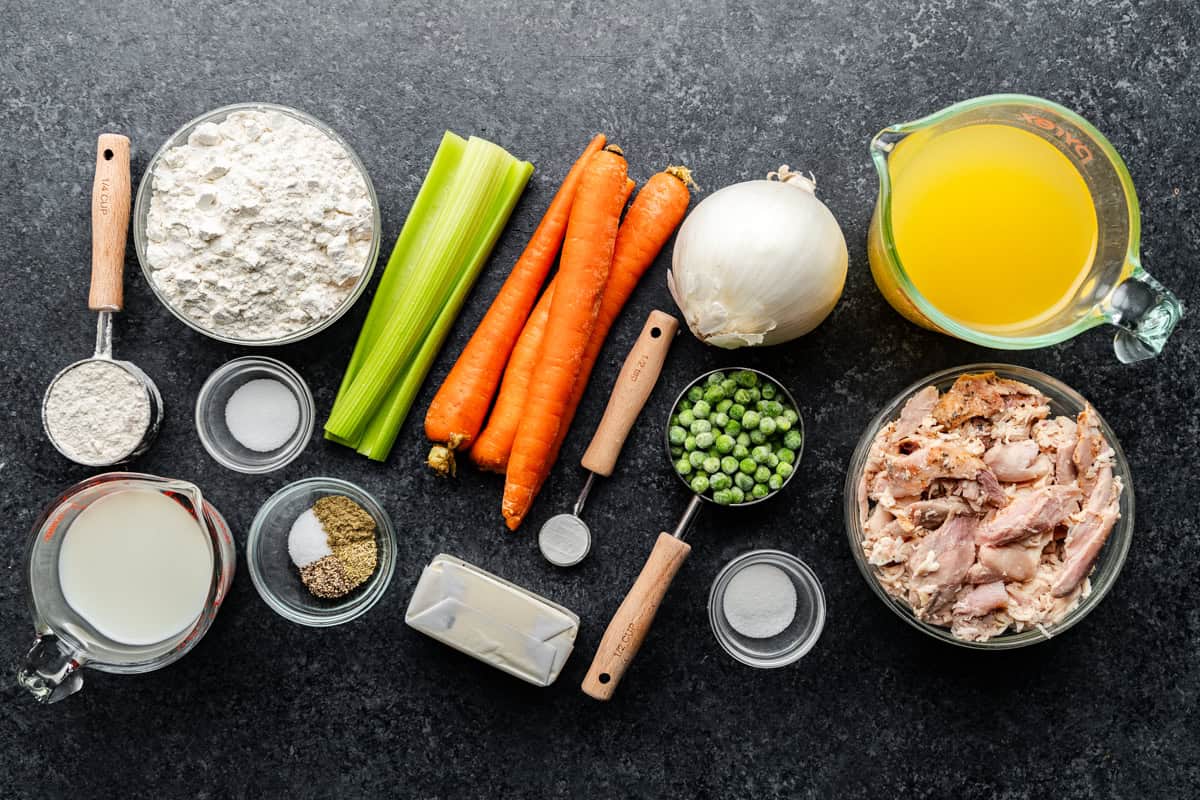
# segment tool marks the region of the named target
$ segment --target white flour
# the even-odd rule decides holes
[[[192,132],[187,142],[166,152],[155,170],[147,226],[147,256],[156,285],[174,308],[207,330],[229,337],[252,340],[274,339],[308,327],[330,316],[354,289],[367,264],[373,231],[373,211],[364,177],[341,145],[313,126],[272,110],[235,111],[219,124],[203,123]]]
[[[69,370],[53,383],[46,399],[44,413],[46,427],[54,443],[71,459],[83,463],[97,465],[114,463],[129,455],[142,441],[150,425],[151,410],[149,397],[143,385],[123,368],[111,362],[101,361],[88,361]]]

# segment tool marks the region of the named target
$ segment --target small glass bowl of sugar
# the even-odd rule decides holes
[[[756,550],[741,555],[729,562],[718,574],[711,588],[708,606],[710,622],[717,640],[729,655],[743,663],[756,668],[777,668],[793,663],[809,652],[819,639],[825,620],[825,597],[819,581],[811,569],[800,559],[779,550]]]
[[[220,367],[207,379],[198,396],[195,415],[196,427],[203,446],[214,459],[228,469],[249,474],[260,474],[280,469],[296,458],[308,445],[315,427],[315,404],[309,387],[296,371],[279,360],[260,356],[251,356],[233,360]]]

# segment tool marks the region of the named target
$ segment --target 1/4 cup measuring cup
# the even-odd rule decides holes
[[[1120,361],[1127,363],[1158,355],[1184,311],[1181,302],[1143,269],[1140,262],[1140,213],[1132,179],[1110,142],[1086,120],[1056,103],[1026,95],[1006,94],[974,98],[913,122],[888,126],[874,137],[869,148],[880,179],[880,191],[868,238],[869,261],[876,282],[888,302],[911,322],[988,347],[1004,349],[1030,349],[1056,344],[1103,323],[1118,327],[1113,346]],[[893,220],[893,201],[904,174],[897,174],[894,164],[898,150],[912,154],[937,137],[975,124],[1007,126],[1028,132],[1051,144],[1066,157],[1083,180],[1095,211],[1097,232],[1095,250],[1088,269],[1066,300],[1028,327],[1000,332],[972,327],[942,311],[918,290],[899,254]],[[1036,205],[1045,198],[1029,197],[1028,202]]]
[[[17,672],[17,682],[43,703],[57,702],[82,688],[81,668],[86,666],[105,672],[124,674],[145,673],[170,664],[186,654],[208,630],[232,582],[237,560],[231,533],[222,515],[202,498],[199,488],[188,482],[135,473],[111,472],[90,478],[66,490],[35,522],[25,558],[29,602],[37,639]],[[137,645],[119,642],[100,632],[68,604],[59,575],[60,553],[70,526],[89,505],[104,497],[127,490],[155,491],[175,502],[199,524],[212,551],[212,577],[204,607],[193,625],[162,641]]]
[[[716,503],[708,494],[695,492],[685,477],[675,473],[693,495],[685,511],[671,533],[661,532],[642,570],[608,625],[581,686],[584,693],[595,699],[605,701],[611,699],[619,682],[637,654],[655,618],[658,608],[678,571],[690,553],[691,547],[684,539],[703,502]],[[702,384],[714,372],[754,372],[762,379],[775,385],[798,415],[799,407],[784,385],[762,371],[744,368],[734,368],[727,370],[713,370],[688,383],[672,405],[672,415],[691,387]],[[730,508],[744,508],[767,500],[781,493],[799,472],[794,468],[779,488],[764,497],[737,504]],[[665,453],[669,464],[673,464],[669,439],[664,435]],[[795,463],[798,467],[806,439],[802,439],[801,448],[795,452]],[[805,436],[803,418],[799,416],[795,429]]]

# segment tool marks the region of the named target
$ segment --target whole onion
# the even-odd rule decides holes
[[[847,271],[848,254],[843,233],[832,213],[815,195],[816,181],[784,166],[764,180],[749,181],[725,187],[706,198],[686,218],[678,233],[667,284],[690,329],[703,342],[727,349],[786,342],[809,332],[828,316],[841,295]]]

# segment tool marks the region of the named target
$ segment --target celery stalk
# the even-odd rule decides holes
[[[520,162],[494,144],[473,137],[466,143],[460,162],[441,193],[445,200],[415,229],[405,246],[409,248],[394,264],[411,263],[376,301],[365,325],[357,362],[325,426],[328,438],[356,446],[362,445],[367,426],[393,391],[403,395],[402,380],[409,365],[416,365],[421,343],[445,307],[465,271],[477,274],[481,261],[479,244],[496,223],[496,215],[512,207],[503,201],[513,167]]]
[[[507,222],[533,171],[533,165],[527,162],[518,162],[511,166],[498,206],[491,211],[491,226],[484,231],[440,314],[426,333],[418,352],[405,368],[399,381],[394,383],[357,445],[357,452],[375,461],[385,461],[415,398],[480,272]]]
[[[467,141],[448,130],[444,135],[391,253],[361,331],[334,404],[339,402],[375,342],[388,317],[392,314],[415,270],[413,256],[423,245],[431,229],[429,221],[435,217],[447,200],[446,190],[461,161]]]

